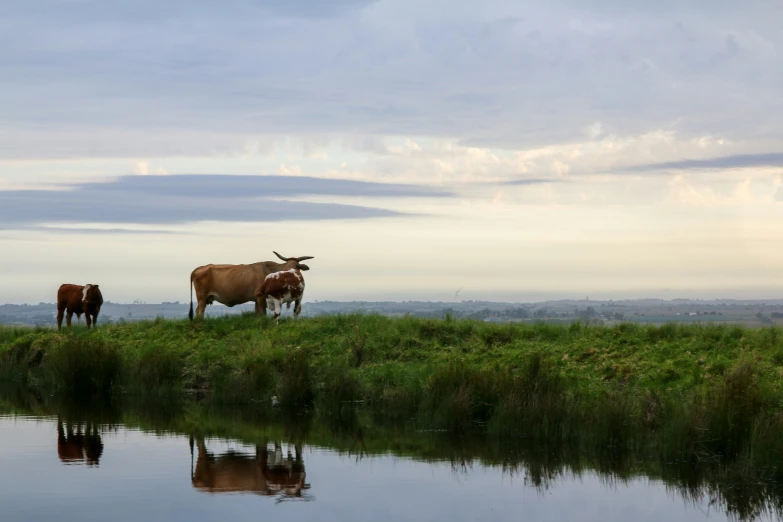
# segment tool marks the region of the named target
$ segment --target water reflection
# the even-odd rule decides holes
[[[203,437],[190,436],[191,459],[194,451],[194,438],[197,451],[196,465],[191,474],[192,485],[201,491],[212,493],[252,493],[265,496],[278,496],[278,502],[290,499],[310,500],[309,496],[303,492],[311,487],[305,481],[306,474],[302,457],[302,444],[294,444],[295,456],[291,455],[290,444],[284,457],[280,441],[274,442],[272,452],[266,444],[256,445],[255,454],[248,454],[232,451],[216,455],[208,451]]]
[[[83,423],[79,422],[74,423],[69,420],[63,421],[62,417],[57,416],[57,443],[58,457],[63,463],[70,464],[86,463],[90,467],[98,465],[104,447],[96,424],[88,421]]]
[[[494,439],[481,432],[460,434],[418,432],[409,426],[380,424],[371,417],[355,412],[348,416],[285,416],[250,408],[234,410],[199,401],[144,404],[129,401],[84,405],[48,396],[45,400],[22,393],[4,395],[0,389],[0,417],[4,412],[51,419],[41,427],[46,436],[46,459],[62,468],[51,453],[52,438],[57,431],[58,461],[82,466],[89,477],[100,481],[101,473],[122,458],[114,433],[138,430],[150,434],[176,434],[178,446],[170,450],[171,459],[183,459],[164,487],[183,488],[199,497],[234,502],[258,496],[279,502],[294,500],[314,500],[307,478],[303,448],[307,448],[309,477],[317,486],[319,499],[333,500],[335,483],[333,470],[323,472],[324,457],[319,461],[310,455],[322,448],[356,463],[354,468],[339,476],[340,484],[376,465],[377,459],[392,456],[411,462],[450,467],[458,483],[463,475],[494,474],[548,496],[561,494],[586,477],[597,478],[610,496],[612,488],[641,488],[639,480],[651,480],[691,506],[711,507],[734,519],[749,520],[780,517],[783,512],[783,483],[777,480],[780,456],[770,455],[769,469],[759,470],[713,456],[683,455],[673,459],[633,446],[599,447],[579,441],[546,445],[524,439]],[[19,439],[15,450],[13,435],[2,434],[7,453],[22,452]],[[358,483],[367,491],[386,488],[382,478],[371,477],[371,484]],[[243,445],[239,450],[225,450],[225,441]],[[124,478],[129,471],[125,468],[113,472],[115,478]],[[75,467],[62,471],[74,476],[81,472]],[[143,455],[153,438],[144,438]],[[3,476],[0,472],[0,506],[2,502]],[[190,442],[189,460],[184,445],[186,437]],[[8,477],[9,484],[16,485],[16,477]],[[138,469],[148,469],[149,461]]]

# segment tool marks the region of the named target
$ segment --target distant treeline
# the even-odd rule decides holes
[[[328,301],[304,302],[303,316],[316,316],[340,314],[361,313],[428,318],[462,318],[488,322],[531,322],[570,323],[577,321],[599,325],[609,325],[625,322],[633,322],[649,324],[708,322],[717,322],[759,326],[783,323],[783,300],[747,301],[723,300],[709,301],[676,299],[668,301],[649,299],[614,301],[594,301],[586,300],[565,300],[530,303],[517,303],[478,301],[441,302],[435,301],[352,301],[348,302]],[[187,316],[188,303],[180,302],[147,303],[138,299],[131,303],[104,302],[98,321],[99,325],[161,318],[170,319],[181,319]],[[42,302],[35,305],[0,305],[0,325],[55,326],[55,304]],[[247,304],[231,308],[216,304],[207,307],[207,316],[220,316],[251,312],[254,306]]]

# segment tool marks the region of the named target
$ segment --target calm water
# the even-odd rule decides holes
[[[0,521],[85,521],[261,520],[284,516],[286,521],[427,521],[521,520],[530,521],[669,521],[730,520],[725,507],[705,496],[693,500],[658,481],[641,477],[620,481],[591,471],[561,474],[544,488],[531,486],[524,470],[511,474],[500,466],[484,466],[475,461],[462,465],[387,454],[363,456],[305,444],[295,446],[270,440],[267,445],[248,445],[236,440],[194,438],[192,455],[189,436],[170,433],[156,435],[115,424],[97,429],[63,425],[58,434],[58,417],[0,416]],[[755,520],[774,520],[765,514]]]

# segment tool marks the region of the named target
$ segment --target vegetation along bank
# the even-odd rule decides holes
[[[280,323],[250,315],[192,322],[159,320],[58,333],[50,329],[0,329],[0,379],[42,392],[82,397],[100,395],[168,396],[195,392],[217,403],[243,405],[246,411],[268,408],[307,409],[340,416],[355,407],[384,422],[401,422],[425,429],[445,429],[456,433],[479,428],[494,436],[634,447],[706,458],[746,458],[775,474],[783,457],[783,391],[783,335],[778,328],[749,329],[722,325],[665,325],[660,327],[625,324],[614,327],[506,324],[500,325],[468,320],[396,318],[371,315],[326,316]]]

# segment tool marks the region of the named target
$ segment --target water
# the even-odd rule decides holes
[[[459,460],[420,455],[401,447],[383,449],[383,441],[368,434],[347,449],[305,442],[293,444],[272,437],[266,443],[249,444],[233,438],[195,437],[172,430],[144,431],[115,421],[88,428],[81,422],[71,430],[54,415],[0,415],[0,521],[85,521],[261,520],[284,516],[286,521],[460,521],[513,520],[538,521],[668,521],[729,520],[736,517],[716,495],[705,494],[692,498],[662,481],[636,474],[624,479],[610,472],[559,467],[559,472],[539,472],[524,466],[493,465],[471,457],[463,448]],[[195,419],[182,414],[170,423],[199,427]],[[222,421],[226,429],[249,430],[235,419]],[[283,433],[273,423],[256,433]],[[775,520],[768,512],[755,520]],[[436,438],[434,452],[444,450]],[[201,416],[202,425],[214,418]]]

